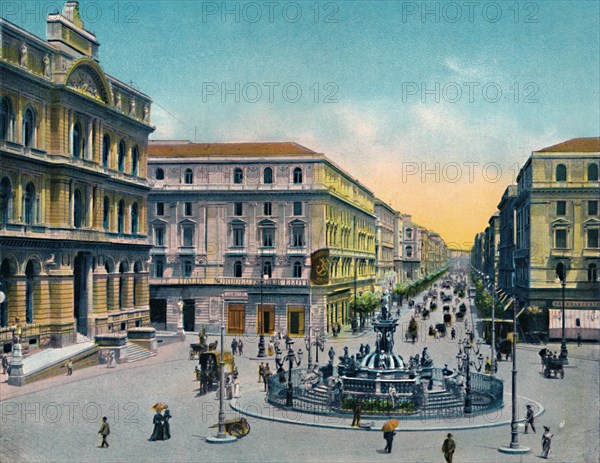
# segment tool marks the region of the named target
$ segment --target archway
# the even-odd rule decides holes
[[[93,304],[92,297],[92,272],[91,257],[90,253],[78,252],[74,260],[73,270],[74,300],[74,317],[77,327],[77,332],[87,336],[88,333],[88,315]]]

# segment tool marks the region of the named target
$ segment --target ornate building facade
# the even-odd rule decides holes
[[[22,341],[31,346],[62,346],[75,342],[77,332],[89,336],[149,324],[147,216],[146,148],[148,136],[153,130],[149,122],[151,100],[147,96],[104,73],[98,61],[99,44],[94,34],[86,30],[79,15],[77,2],[68,1],[62,13],[52,14],[47,18],[47,40],[43,40],[0,18],[0,210],[0,282],[7,299],[0,306],[0,341],[7,351],[12,341],[11,328],[18,324],[22,329]]]
[[[309,324],[318,330],[329,331],[334,324],[348,324],[351,319],[350,302],[357,291],[372,290],[375,284],[375,225],[374,196],[369,190],[321,154],[294,143],[260,143],[194,144],[190,142],[152,142],[149,147],[149,173],[152,183],[148,226],[152,235],[151,311],[154,326],[171,330],[178,324],[177,301],[183,300],[183,327],[189,331],[204,327],[214,332],[224,318],[228,334],[284,331],[292,335],[303,335]],[[321,286],[310,285],[311,253],[325,248],[329,255],[329,283]]]
[[[394,284],[398,281],[394,266],[396,227],[396,218],[397,212],[390,206],[378,199],[375,200],[376,229],[377,282],[380,283],[385,279],[390,280],[383,284],[391,283]]]

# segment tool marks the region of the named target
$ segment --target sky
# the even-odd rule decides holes
[[[573,138],[600,135],[600,1],[588,0],[415,2],[411,1],[275,1],[233,2],[149,0],[139,1],[80,1],[80,11],[87,29],[95,33],[100,43],[100,64],[108,74],[133,85],[153,99],[152,122],[157,128],[150,139],[186,139],[199,142],[293,141],[325,154],[395,209],[412,215],[415,222],[439,233],[451,247],[470,248],[475,234],[484,230],[503,193],[533,151]],[[1,2],[2,17],[44,38],[46,14],[62,8],[62,2]]]

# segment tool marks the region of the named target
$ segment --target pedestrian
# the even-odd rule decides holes
[[[5,374],[7,373],[8,366],[8,362],[7,355],[3,353],[2,356],[1,361],[2,373]]]
[[[231,344],[232,355],[237,355],[237,350],[238,344],[235,337],[234,337]]]
[[[241,337],[238,341],[237,346],[238,351],[238,355],[242,355],[243,353],[243,343]]]
[[[442,451],[444,455],[445,459],[447,463],[452,463],[453,455],[455,451],[456,447],[455,441],[451,438],[453,437],[451,433],[448,433],[446,438],[443,443],[442,447]]]
[[[263,381],[264,366],[263,362],[261,362],[258,369],[258,381],[259,383]]]
[[[581,334],[579,331],[577,334],[577,346],[580,347],[581,345],[582,339]]]
[[[485,363],[485,372],[486,374],[490,374],[491,372],[491,360],[489,356],[486,356]]]
[[[154,426],[152,434],[148,441],[152,441],[163,440],[164,436],[163,431],[163,423],[164,419],[159,410],[156,408],[156,412],[153,418],[153,422]]]
[[[270,370],[269,364],[267,363],[263,371],[263,376],[264,390],[265,392],[268,391],[269,381],[271,374],[272,374]]]
[[[536,432],[534,424],[534,412],[530,404],[529,406],[529,403],[526,407],[527,411],[526,413],[525,426],[524,434],[528,434],[528,427],[529,425],[535,434]]]
[[[73,371],[73,365],[72,358],[71,360],[70,358],[66,364],[67,371],[67,375],[72,375]]]
[[[554,434],[550,434],[550,428],[545,426],[544,427],[545,432],[542,437],[542,453],[541,457],[547,459],[551,446],[551,440]]]
[[[268,356],[273,356],[274,354],[274,342],[273,337],[269,340],[268,345]]]
[[[388,432],[384,432],[384,438],[386,441],[386,445],[384,451],[387,453],[391,453],[392,449],[393,439],[394,439],[395,431],[386,431]]]
[[[102,418],[101,428],[97,433],[101,435],[102,439],[100,447],[101,448],[105,447],[108,448],[109,446],[108,442],[106,440],[107,437],[110,433],[110,429],[108,421],[106,416]]]
[[[453,327],[451,331],[451,338],[453,341],[456,337],[456,329]]]
[[[171,438],[169,419],[173,418],[168,407],[164,412],[163,419],[163,439],[161,440],[167,440]]]
[[[360,427],[361,413],[361,405],[359,400],[355,400],[353,406],[353,420],[351,426],[354,427]]]
[[[115,368],[116,366],[115,353],[111,351],[109,354],[107,366],[107,368]]]
[[[233,386],[233,397],[235,398],[239,398],[240,396],[240,384],[239,377],[235,376],[234,375]]]

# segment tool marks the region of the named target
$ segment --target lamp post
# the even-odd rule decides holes
[[[223,303],[220,332],[220,362],[219,397],[218,431],[216,436],[211,436],[206,438],[207,441],[213,443],[229,443],[237,440],[237,438],[226,433],[225,428],[224,396],[225,392],[224,383],[224,338],[225,322],[224,305]]]
[[[283,357],[280,349],[276,353],[275,361],[280,375],[284,374],[283,365],[288,361],[288,384],[286,392],[286,407],[293,407],[293,395],[292,372],[293,365],[299,366],[301,362],[303,354],[301,347],[296,354],[293,349],[294,340],[290,339],[286,339],[286,345],[288,349],[287,354]]]
[[[325,338],[322,336],[316,336],[313,341],[311,334],[311,329],[309,326],[309,336],[305,338],[305,346],[308,352],[308,368],[312,369],[313,365],[312,360],[312,346],[316,347],[315,348],[315,362],[318,366],[319,362],[319,350],[323,353],[325,346]]]
[[[260,281],[260,298],[261,304],[260,302],[259,321],[259,328],[260,332],[257,357],[266,357],[265,347],[264,332],[264,317],[263,294],[263,285],[268,281],[269,277],[266,273],[262,277]]]
[[[492,295],[492,322],[491,345],[491,366],[490,373],[493,377],[497,370],[497,366],[495,352],[495,310],[496,304],[495,281],[494,277],[491,282],[492,292],[491,297]],[[486,278],[489,282],[490,278],[487,275]]]
[[[516,353],[517,317],[518,305],[516,299],[513,298],[513,322],[512,345],[512,388],[511,392],[512,398],[511,436],[511,441],[509,447],[501,447],[498,451],[505,453],[511,453],[515,454],[522,453],[528,453],[530,449],[528,447],[520,446],[518,440],[517,407],[517,368]]]
[[[566,277],[566,269],[563,264],[559,264],[556,271],[557,279],[561,285],[562,289],[562,337],[560,355],[563,365],[568,365],[568,353],[566,344],[565,329],[565,299]]]
[[[463,372],[466,378],[465,391],[465,395],[464,414],[472,414],[472,397],[470,375],[470,369],[472,365],[479,373],[483,365],[483,356],[480,351],[481,340],[477,340],[474,354],[477,355],[476,361],[470,359],[472,346],[471,343],[471,337],[469,332],[467,332],[467,337],[459,341],[459,352],[457,355],[458,369]]]

